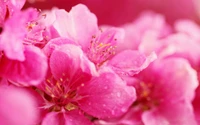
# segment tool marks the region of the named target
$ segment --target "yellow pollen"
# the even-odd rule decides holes
[[[50,83],[51,83],[50,79],[46,79],[47,82]]]
[[[61,92],[62,90],[62,89],[59,82],[56,82],[56,85]]]
[[[77,106],[71,103],[68,103],[65,107],[66,110],[70,111],[78,108]]]

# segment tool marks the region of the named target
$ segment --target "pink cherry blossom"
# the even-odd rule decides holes
[[[33,44],[31,45],[43,44],[42,41],[46,39],[45,38],[43,35],[43,34],[45,27],[40,26],[40,25],[38,21],[39,15],[38,11],[34,9],[28,9],[28,10],[17,12],[9,19],[5,22],[1,36],[0,46],[0,50],[4,51],[6,56],[11,59],[22,61],[26,60],[25,59],[24,54],[24,46],[28,44],[28,45]],[[18,20],[18,23],[16,23],[16,20]]]
[[[81,46],[84,52],[90,60],[94,63],[97,68],[99,68],[108,62],[108,65],[111,67],[116,68],[115,62],[121,62],[125,57],[130,56],[130,55],[134,57],[126,60],[131,64],[125,66],[125,65],[118,67],[122,70],[127,70],[127,68],[134,70],[135,70],[135,74],[147,67],[156,57],[152,52],[149,57],[148,56],[146,60],[146,56],[138,52],[134,52],[131,50],[127,52],[122,52],[125,48],[119,51],[117,51],[117,47],[122,43],[124,34],[123,29],[117,28],[106,28],[105,32],[101,29],[98,29],[97,20],[95,16],[83,5],[80,4],[76,6],[72,8],[72,9],[69,13],[63,10],[53,10],[55,20],[53,24],[54,27],[58,32],[61,37],[65,37],[76,42],[73,44],[77,44]],[[120,71],[127,75],[127,71]],[[138,59],[138,64],[135,64],[134,61],[136,62],[136,59]],[[110,58],[113,63],[111,62],[109,63]],[[137,58],[134,58],[135,55],[137,55]],[[115,58],[112,60],[113,56]],[[52,41],[48,42],[51,43]]]
[[[85,112],[93,117],[102,118],[107,118],[119,116],[129,109],[128,108],[135,99],[135,92],[133,87],[127,86],[125,82],[109,68],[106,68],[100,72],[97,72],[95,66],[87,57],[79,46],[72,44],[70,40],[65,42],[63,41],[65,40],[55,39],[59,41],[52,41],[46,46],[53,47],[49,53],[49,58],[50,72],[46,79],[39,88],[44,92],[44,97],[46,104],[44,108],[48,109],[52,112],[46,115],[43,121],[43,125],[49,124],[48,118],[51,118],[55,122],[60,120],[64,123],[70,122],[70,119],[74,121],[74,116],[78,116],[80,120],[84,123],[85,119],[87,121],[83,113]],[[44,50],[49,51],[48,47],[45,47]],[[54,113],[55,111],[60,113]]]
[[[113,125],[118,125],[122,124],[131,125],[135,124],[142,125],[176,125],[180,124],[185,125],[191,124],[195,125],[196,123],[195,117],[192,106],[192,101],[195,95],[195,90],[198,86],[198,82],[197,75],[195,71],[189,64],[186,60],[179,58],[166,58],[168,59],[163,59],[155,61],[155,62],[143,71],[141,72],[135,77],[137,79],[131,84],[136,87],[137,96],[137,100],[133,103],[132,107],[123,117],[116,119],[108,121],[99,121],[96,123],[104,125],[108,124]]]

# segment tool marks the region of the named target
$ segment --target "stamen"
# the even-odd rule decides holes
[[[77,106],[71,103],[68,103],[65,107],[66,110],[70,111],[78,108]]]

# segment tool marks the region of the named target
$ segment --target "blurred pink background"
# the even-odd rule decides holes
[[[53,7],[64,8],[68,11],[72,8],[71,7],[79,3],[82,3],[88,6],[89,9],[94,13],[95,13],[98,18],[99,24],[108,24],[117,26],[131,21],[141,12],[144,10],[152,10],[156,12],[161,13],[165,15],[167,20],[169,23],[173,23],[175,19],[184,18],[188,18],[199,22],[198,11],[198,7],[197,7],[200,0],[28,0],[30,1],[26,3],[25,8],[30,6],[39,8],[40,9],[49,9]],[[31,1],[33,2],[35,3],[31,3]]]

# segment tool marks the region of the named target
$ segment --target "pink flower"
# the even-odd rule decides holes
[[[198,79],[200,78],[199,74],[200,54],[199,38],[198,34],[200,33],[200,28],[198,25],[191,21],[187,20],[180,20],[175,23],[175,29],[177,33],[170,36],[161,41],[165,43],[160,52],[164,57],[179,57],[187,59],[190,63],[193,68],[197,71],[198,75]],[[193,101],[193,105],[194,111],[196,115],[196,118],[198,122],[199,125],[200,123],[200,115],[199,102],[200,100],[199,95],[200,91],[200,86],[198,86],[198,87],[196,90],[196,95]]]
[[[47,67],[47,59],[42,50],[37,48],[46,43],[46,38],[44,37],[45,33],[45,27],[38,21],[39,19],[39,13],[34,9],[29,9],[22,12],[20,11],[14,13],[4,24],[3,31],[1,35],[0,44],[1,55],[0,60],[0,76],[5,78],[7,79],[14,84],[17,85],[27,86],[32,85],[36,86],[41,83],[46,75]],[[17,24],[16,22],[17,19]]]
[[[25,4],[25,0],[0,0],[0,27],[2,26],[6,19],[7,19],[12,16],[14,12],[20,10],[23,6]]]
[[[63,41],[61,41],[59,46],[59,41],[54,45],[54,49],[49,53],[49,58],[50,72],[46,79],[40,87],[44,94],[44,98],[46,103],[45,108],[49,109],[50,113],[47,114],[42,123],[43,125],[50,124],[51,120],[53,125],[55,122],[69,123],[73,121],[78,124],[80,121],[75,121],[76,117],[80,120],[84,124],[89,124],[89,122],[86,118],[84,113],[99,118],[107,118],[119,116],[126,112],[131,103],[135,100],[135,93],[134,88],[127,86],[125,82],[109,68],[105,68],[98,73],[97,72],[95,66],[84,54],[80,47],[69,43],[61,45]]]
[[[174,28],[170,27],[174,32],[167,35],[168,36],[162,37],[157,37],[154,32],[153,34],[152,32],[145,34],[142,35],[142,39],[140,44],[138,48],[139,50],[144,52],[145,53],[149,53],[153,51],[155,51],[158,56],[158,58],[172,58],[177,57],[187,59],[192,67],[193,68],[198,72],[198,78],[199,76],[200,52],[199,43],[199,39],[200,41],[198,34],[200,33],[199,26],[193,22],[188,20],[180,20],[175,23]],[[196,95],[194,101],[193,100],[194,111],[196,115],[196,119],[199,121],[199,101],[199,86],[196,91]]]
[[[195,90],[198,86],[198,82],[197,75],[194,69],[193,70],[186,60],[179,58],[165,58],[167,59],[158,60],[153,63],[147,68],[143,71],[138,74],[135,78],[135,82],[132,82],[132,85],[136,87],[137,99],[133,104],[131,108],[127,113],[127,114],[122,117],[112,121],[107,122],[103,121],[99,121],[98,124],[108,124],[113,125],[118,124],[134,125],[132,124],[145,125],[177,125],[179,124],[184,125],[193,124],[193,125],[197,124],[195,118],[192,106],[192,101],[195,95]]]
[[[152,52],[152,50],[149,50],[154,44],[152,42],[149,45],[150,41],[154,41],[156,39],[162,38],[167,36],[172,32],[172,28],[169,26],[165,20],[165,18],[163,15],[159,14],[150,11],[146,11],[142,13],[141,13],[137,19],[132,22],[121,26],[125,31],[125,36],[124,41],[119,44],[119,50],[128,49],[132,49],[136,50],[138,49],[143,52],[143,48],[146,51],[148,51],[148,49],[150,54]],[[141,45],[141,44],[145,44],[145,43],[149,44],[147,48],[146,46],[142,48]]]
[[[5,79],[1,79],[0,88],[0,120],[2,125],[32,125],[38,123],[39,117],[39,111],[37,108],[38,106],[36,98],[32,95],[33,93],[27,89],[25,88],[19,88],[12,85],[9,85]]]
[[[121,72],[128,74],[129,71],[132,70],[131,72],[135,72],[134,74],[132,73],[132,75],[139,72],[148,66],[156,57],[154,53],[150,54],[150,56],[148,57],[136,51],[126,51],[123,49],[119,51],[117,49],[120,45],[124,39],[123,38],[124,33],[122,29],[116,28],[108,28],[104,31],[100,29],[101,30],[98,29],[97,20],[94,14],[93,14],[88,10],[86,6],[80,4],[76,6],[72,8],[72,9],[69,13],[63,10],[53,10],[55,20],[53,24],[54,28],[56,29],[58,33],[61,37],[65,37],[72,41],[76,41],[73,44],[80,45],[82,49],[87,56],[95,65],[98,69],[107,64],[114,69],[120,68]],[[137,56],[137,58],[128,58],[127,60],[129,64],[128,65],[120,63],[117,68],[115,63],[118,62],[124,61],[124,58],[131,55],[132,57]],[[49,48],[49,45],[54,43],[55,41],[53,40],[48,43],[46,47]]]
[[[41,44],[40,42],[44,39],[43,34],[45,28],[40,26],[40,23],[38,22],[39,14],[37,10],[33,9],[28,9],[28,10],[16,12],[12,17],[5,22],[1,36],[0,45],[0,50],[3,50],[8,58],[16,60],[23,61],[25,60],[24,53],[24,49],[26,45],[34,45]],[[16,21],[16,20],[18,20],[17,24]]]

